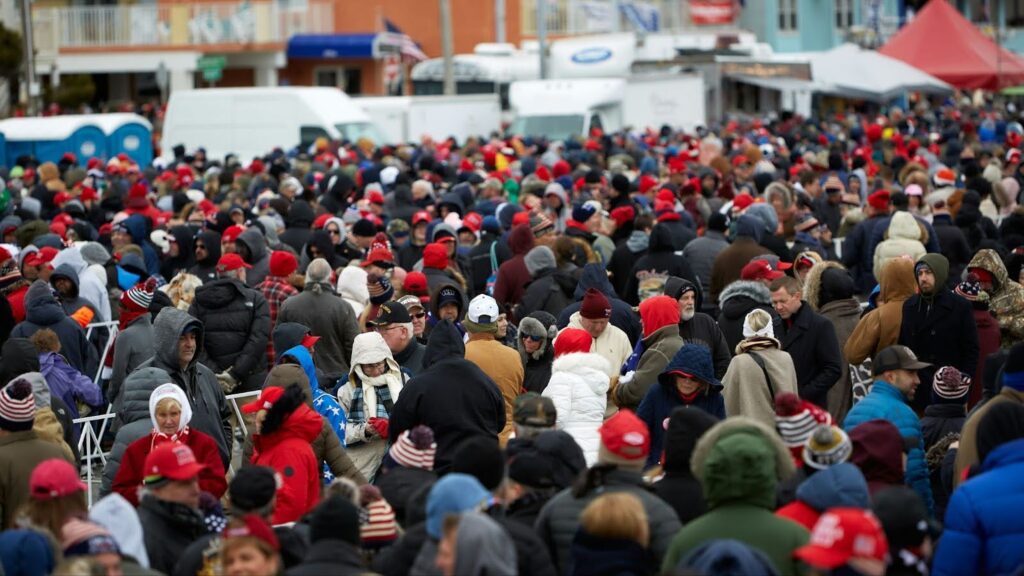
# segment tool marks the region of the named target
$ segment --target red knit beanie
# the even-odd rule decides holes
[[[271,276],[280,277],[288,277],[297,270],[297,261],[294,255],[286,251],[273,251],[271,255],[269,266],[269,271]]]
[[[554,357],[557,358],[565,354],[580,352],[589,353],[591,350],[593,340],[590,334],[585,330],[574,328],[565,328],[557,336],[554,342]]]
[[[596,289],[591,287],[586,290],[580,309],[580,314],[582,318],[591,319],[608,319],[611,315],[611,306],[609,301],[605,295]]]
[[[434,242],[425,247],[423,253],[423,264],[424,268],[446,269],[448,266],[448,260],[447,249],[442,243]]]
[[[643,328],[643,338],[647,337],[657,330],[665,326],[679,323],[680,319],[678,304],[675,300],[668,296],[662,295],[658,295],[649,298],[640,303],[639,309]]]

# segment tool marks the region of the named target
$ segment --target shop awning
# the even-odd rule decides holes
[[[740,74],[735,75],[729,75],[729,78],[739,82],[777,91],[805,92],[819,92],[828,91],[828,86],[810,81],[796,78],[786,77],[762,77]]]
[[[287,57],[292,58],[314,58],[323,59],[346,58],[356,59],[363,58],[378,58],[381,54],[382,44],[389,44],[390,34],[368,33],[352,33],[348,34],[296,35],[289,40],[287,47]]]

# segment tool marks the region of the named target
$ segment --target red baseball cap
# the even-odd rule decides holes
[[[733,200],[733,208],[737,210],[744,210],[748,207],[754,203],[755,199],[751,195],[743,193],[740,193],[735,196]]]
[[[218,261],[216,267],[216,272],[221,273],[238,270],[240,268],[252,269],[252,266],[243,261],[242,257],[235,253],[230,253],[222,256]]]
[[[411,222],[413,226],[423,222],[429,223],[432,219],[430,215],[427,211],[422,210],[415,213],[412,217]]]
[[[883,528],[873,513],[867,510],[852,508],[834,508],[829,510],[819,518],[811,534],[810,543],[797,549],[793,556],[815,568],[831,570],[845,564],[854,558],[870,559],[884,562],[888,555],[888,545]]]
[[[751,164],[750,160],[747,156],[743,154],[738,155],[733,157],[731,162],[734,167],[738,167],[744,164]]]
[[[479,232],[482,227],[483,218],[480,214],[473,212],[467,214],[463,221],[463,228],[467,228],[473,232]]]
[[[381,192],[374,190],[367,195],[367,199],[370,203],[374,204],[383,205],[385,201],[383,194]]]
[[[311,349],[322,337],[310,334],[307,334],[302,337],[301,345],[307,349]]]
[[[51,263],[59,252],[57,249],[49,246],[45,246],[27,256],[26,256],[23,263],[27,265],[36,266]]]
[[[245,229],[237,225],[233,225],[225,229],[221,237],[221,242],[234,242],[240,235]]]
[[[194,454],[188,445],[177,443],[162,443],[146,456],[144,467],[144,484],[153,484],[165,479],[176,480],[188,480],[196,477],[207,466],[197,462]]]
[[[75,468],[65,460],[56,458],[41,461],[32,471],[29,482],[31,498],[35,500],[48,500],[58,498],[85,491],[87,487],[81,480]]]
[[[741,269],[741,280],[774,280],[783,276],[783,272],[773,269],[770,263],[764,260],[753,260]]]
[[[244,537],[254,538],[264,542],[276,551],[280,550],[279,542],[274,531],[262,518],[255,514],[247,514],[241,518],[242,525],[230,526],[224,530],[223,535],[225,539]]]
[[[286,389],[276,386],[271,386],[263,389],[259,397],[254,401],[242,407],[241,410],[244,413],[255,413],[261,410],[269,410],[283,395]]]
[[[646,424],[631,411],[627,409],[622,409],[609,419],[605,421],[599,429],[601,445],[610,453],[621,458],[632,460],[642,460],[648,455],[650,448],[650,434]]]

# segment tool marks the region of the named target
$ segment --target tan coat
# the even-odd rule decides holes
[[[63,435],[64,431],[62,426],[51,408],[47,407],[43,408],[37,408],[36,417],[34,422],[33,429],[39,438],[60,447],[64,454],[65,459],[71,462],[75,461],[74,453],[70,447],[65,441]]]
[[[746,416],[774,429],[775,423],[774,397],[784,392],[798,393],[795,367],[789,354],[779,348],[779,342],[774,339],[757,338],[744,340],[737,346],[736,351],[722,380],[726,411],[727,416]],[[770,391],[763,372],[749,352],[756,352],[763,361],[771,381],[774,394]]]
[[[471,334],[465,348],[465,359],[475,364],[495,382],[504,399],[506,416],[505,426],[499,436],[500,443],[504,447],[513,429],[513,405],[515,398],[522,392],[524,377],[524,369],[517,351],[496,341],[493,334],[483,333]]]
[[[902,321],[902,310],[904,302],[918,291],[914,271],[914,263],[904,259],[898,259],[886,264],[882,271],[880,282],[879,307],[863,316],[844,346],[844,354],[849,364],[856,365],[863,363],[867,358],[872,357],[879,351],[898,342]]]
[[[965,422],[962,429],[954,467],[954,474],[953,478],[954,488],[961,485],[964,471],[978,463],[977,436],[978,425],[989,409],[994,405],[1007,402],[1015,402],[1024,405],[1024,392],[1020,392],[1008,387],[1003,387],[999,393],[986,403],[975,410]]]
[[[55,458],[66,459],[63,450],[55,444],[40,438],[34,430],[19,432],[3,433],[0,437],[0,515],[3,529],[13,527],[16,514],[29,497],[29,479],[34,468],[44,460]],[[68,461],[74,464],[73,460]]]

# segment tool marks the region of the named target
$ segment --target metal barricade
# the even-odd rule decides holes
[[[106,358],[111,352],[114,342],[119,331],[119,321],[103,322],[91,323],[86,326],[86,339],[89,340],[94,330],[100,328],[104,328],[108,330],[108,336],[100,355],[99,364],[97,371],[93,378],[93,382],[98,385],[102,379]]]

